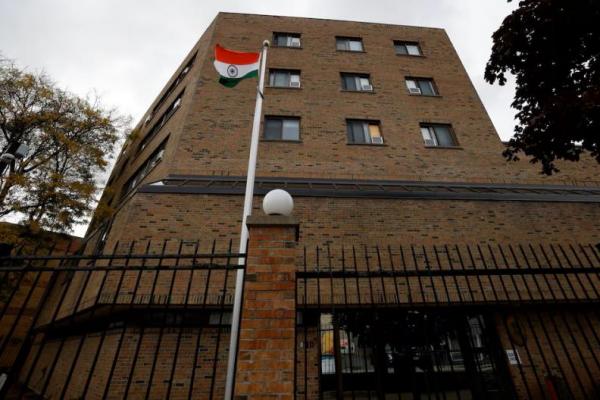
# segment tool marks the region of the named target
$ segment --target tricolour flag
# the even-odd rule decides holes
[[[234,87],[241,80],[245,78],[254,77],[258,76],[259,62],[260,53],[238,52],[226,49],[217,44],[215,48],[215,58],[214,65],[220,76],[219,82],[227,87]]]

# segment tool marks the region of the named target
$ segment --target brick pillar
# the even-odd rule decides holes
[[[296,315],[295,280],[298,224],[294,218],[282,216],[250,216],[247,221],[249,232],[249,240],[242,309],[235,386],[235,399],[294,399],[294,392],[295,313]]]

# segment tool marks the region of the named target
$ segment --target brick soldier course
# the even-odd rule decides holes
[[[300,74],[300,87],[265,87],[253,215],[249,221],[250,235],[235,386],[235,398],[418,398],[426,393],[444,398],[593,398],[600,393],[600,337],[598,313],[588,307],[599,300],[598,254],[592,245],[600,241],[600,187],[597,164],[590,159],[559,165],[561,173],[547,178],[526,160],[509,164],[502,158],[502,144],[446,32],[442,29],[319,19],[219,13],[140,121],[119,156],[101,200],[116,210],[108,220],[94,219],[86,238],[85,254],[165,254],[194,251],[195,240],[203,250],[216,241],[211,254],[227,253],[235,260],[228,241],[238,244],[256,81],[247,79],[231,90],[220,85],[212,63],[215,44],[239,51],[259,51],[263,39],[270,39],[266,82],[278,69]],[[54,399],[67,392],[73,399],[82,395],[87,380],[93,383],[85,395],[91,398],[184,398],[223,397],[229,334],[227,320],[235,272],[185,271],[163,274],[105,273],[94,271],[71,280],[74,290],[64,295],[64,316],[109,303],[112,311],[135,306],[147,314],[161,303],[167,312],[156,317],[169,322],[168,309],[199,309],[194,318],[204,322],[218,309],[218,321],[185,328],[175,317],[162,329],[143,321],[122,322],[85,335],[75,333],[62,345],[47,345],[29,379],[31,390]],[[274,188],[286,188],[294,197],[293,221],[261,214],[262,195]],[[274,140],[264,137],[265,120],[276,117],[299,119],[298,140]],[[349,120],[377,122],[383,142],[375,144],[350,143],[347,131]],[[51,369],[57,348],[63,354],[55,364],[65,366],[81,342],[80,375],[54,374],[43,390],[45,370]],[[426,145],[420,128],[432,124],[451,126],[453,146]],[[368,75],[372,90],[356,91],[342,89],[342,73]],[[406,79],[432,79],[437,95],[427,96],[409,92]],[[415,341],[408,326],[441,336],[422,345],[427,357],[414,355]],[[336,38],[363,42],[361,51],[337,50]],[[418,45],[420,55],[400,54],[395,44]],[[299,45],[282,46],[276,35],[299,37]],[[129,260],[125,266],[147,267],[143,261]],[[176,257],[159,267],[178,267]],[[106,351],[93,359],[101,340]],[[29,355],[23,371],[34,361]],[[576,268],[567,277],[564,268]]]

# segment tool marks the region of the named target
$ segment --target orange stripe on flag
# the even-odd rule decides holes
[[[240,65],[247,64],[252,64],[258,62],[259,57],[259,53],[242,52],[232,51],[224,48],[217,44],[215,48],[215,59],[223,63]]]

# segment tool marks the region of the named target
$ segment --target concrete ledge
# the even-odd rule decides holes
[[[291,227],[295,228],[296,235],[296,242],[299,238],[299,223],[297,219],[292,216],[274,215],[252,215],[247,217],[246,226],[247,224],[248,228],[255,226],[272,226]]]

